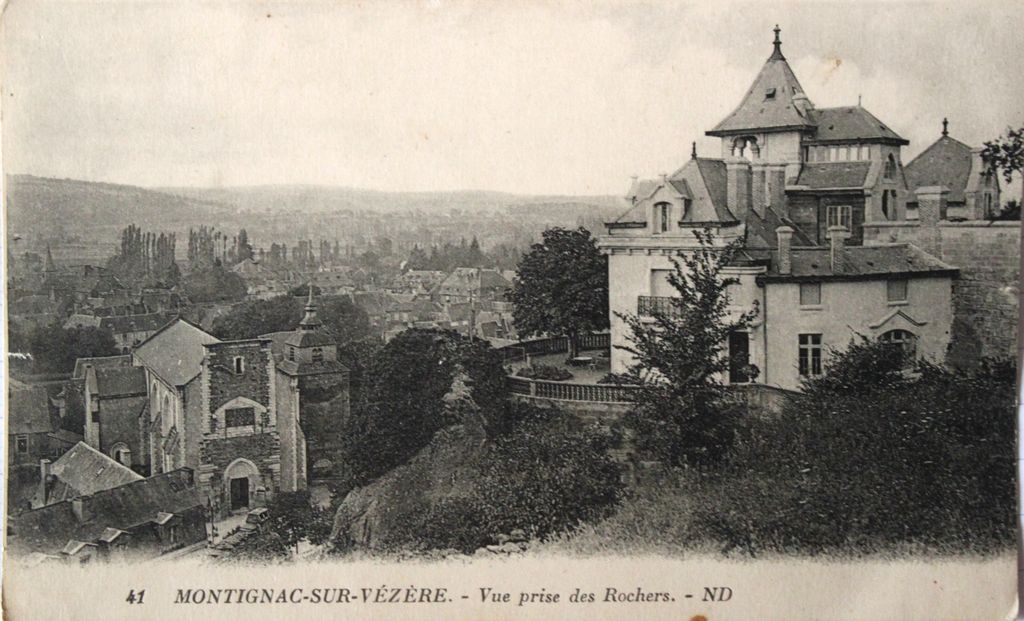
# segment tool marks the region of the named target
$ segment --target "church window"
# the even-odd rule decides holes
[[[295,349],[293,346],[289,346],[287,354],[287,357],[289,361],[295,361]]]
[[[233,359],[233,369],[234,373],[239,375],[244,373],[244,358],[240,356],[235,356]]]
[[[889,191],[884,191],[882,195],[882,205],[881,207],[883,215],[886,220],[891,220],[889,201]]]
[[[830,155],[829,157],[830,161],[839,161],[839,148],[835,146],[830,148]]]
[[[994,215],[992,212],[992,205],[993,199],[992,194],[986,192],[985,197],[985,217],[988,218]]]
[[[28,435],[19,435],[16,439],[16,451],[23,454],[28,452]]]
[[[852,231],[852,208],[848,205],[830,205],[827,209],[827,227],[837,226],[836,225],[845,227],[847,231]]]
[[[312,361],[315,363],[322,362],[324,358],[323,353],[323,348],[317,347],[312,349]]]
[[[255,410],[251,407],[244,407],[242,408],[234,408],[225,410],[225,424],[227,428],[253,426],[255,423]]]

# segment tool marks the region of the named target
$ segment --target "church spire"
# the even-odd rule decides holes
[[[774,47],[772,55],[769,58],[769,60],[786,60],[781,51],[781,43],[780,34],[781,30],[777,23],[773,31],[775,34],[773,45]]]
[[[305,314],[299,325],[301,330],[314,330],[319,328],[322,324],[317,315],[317,306],[314,299],[314,286],[312,280],[309,283],[309,289],[307,301],[305,308]]]

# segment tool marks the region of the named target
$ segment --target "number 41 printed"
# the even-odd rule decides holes
[[[144,604],[143,600],[145,593],[144,589],[137,592],[133,588],[129,593],[126,600],[129,604]]]

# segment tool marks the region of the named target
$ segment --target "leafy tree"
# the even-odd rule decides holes
[[[561,228],[544,230],[542,243],[534,244],[518,265],[516,279],[509,297],[514,306],[513,317],[516,328],[521,336],[544,334],[563,334],[569,337],[571,357],[578,354],[578,339],[581,334],[607,328],[609,324],[607,258],[601,254],[587,229],[568,230]]]
[[[1007,128],[1005,135],[985,143],[981,154],[982,158],[993,171],[1002,172],[1007,185],[1012,183],[1014,173],[1020,173],[1024,167],[1024,127],[1015,129]],[[1024,200],[1024,184],[1022,184],[1022,200]]]
[[[90,326],[65,329],[58,325],[37,328],[32,331],[29,346],[34,362],[35,372],[68,373],[73,370],[76,359],[80,357],[96,357],[116,355],[120,353],[117,347],[112,333],[108,330]]]
[[[619,314],[629,329],[628,346],[618,346],[635,357],[635,362],[625,375],[625,380],[639,385],[635,406],[627,419],[638,434],[638,448],[672,465],[709,463],[717,460],[725,453],[731,441],[737,412],[724,402],[724,388],[718,378],[729,370],[729,361],[724,351],[729,334],[746,327],[755,315],[751,311],[737,318],[730,317],[726,287],[739,281],[721,275],[740,247],[740,241],[716,248],[711,230],[695,232],[701,247],[671,260],[674,267],[667,280],[677,293],[667,309],[655,309],[652,313],[654,321],[649,324],[633,314]]]
[[[464,372],[469,378],[471,397],[479,409],[486,429],[503,430],[507,393],[504,372],[498,354],[483,341],[470,341],[453,331],[411,329],[398,334],[375,355],[363,375],[365,395],[353,398],[350,417],[344,426],[343,439],[348,466],[357,482],[366,482],[403,463],[429,443],[435,433],[446,426],[463,421],[448,418],[444,398],[451,388],[457,373]]]
[[[304,314],[305,297],[280,296],[267,300],[257,300],[242,303],[223,316],[216,319],[212,327],[212,334],[223,339],[237,339],[250,338],[274,332],[295,330]],[[332,334],[340,344],[366,337],[370,331],[369,319],[364,310],[357,306],[346,296],[328,296],[317,301],[318,315],[326,330]]]
[[[243,299],[247,292],[247,287],[243,279],[238,275],[224,268],[217,260],[213,267],[197,270],[189,273],[181,279],[181,285],[189,299],[196,303],[226,301],[235,301]]]
[[[442,398],[450,389],[456,365],[444,334],[438,331],[414,329],[400,333],[386,344],[372,362],[366,408],[353,409],[344,434],[348,463],[357,481],[364,482],[373,479],[405,461],[428,443],[435,432],[444,427]]]

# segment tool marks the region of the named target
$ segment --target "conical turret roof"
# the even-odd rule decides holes
[[[725,136],[760,130],[775,130],[812,128],[816,126],[807,111],[813,107],[781,51],[780,29],[776,26],[772,52],[738,107],[714,128],[705,134],[713,136]]]

